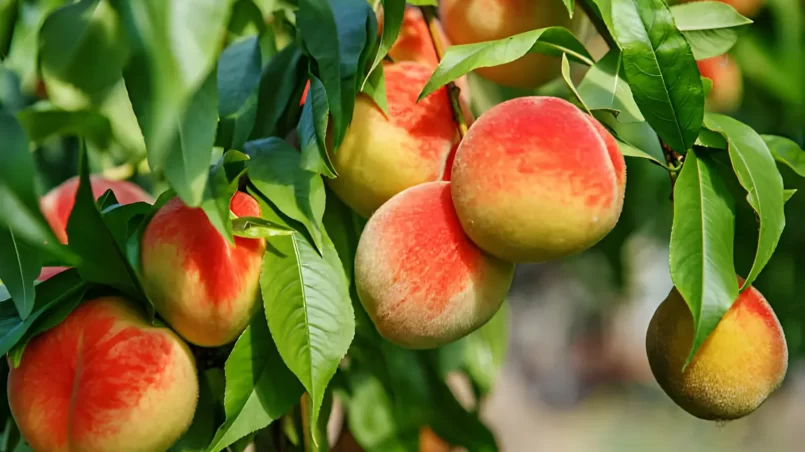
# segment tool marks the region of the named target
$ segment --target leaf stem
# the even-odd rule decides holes
[[[441,62],[444,56],[445,50],[439,31],[435,13],[433,7],[423,6],[420,8],[426,21],[433,46],[436,52],[438,61]],[[446,86],[450,100],[455,122],[458,128],[460,139],[463,139],[468,130],[468,127],[462,111],[460,100],[460,89],[454,82],[450,82]]]
[[[580,5],[585,14],[594,26],[596,30],[602,37],[608,45],[610,49],[620,48],[611,35],[606,24],[601,17],[596,14],[596,9],[588,3],[592,0],[582,0],[576,3],[576,4]]]
[[[668,145],[662,141],[662,139],[658,137],[660,141],[661,146],[669,171],[669,177],[670,177],[672,193],[671,198],[673,198],[673,189],[684,159],[682,155],[675,151]]]

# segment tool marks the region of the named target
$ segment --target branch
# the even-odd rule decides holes
[[[435,13],[433,7],[424,6],[420,8],[427,24],[432,43],[436,52],[438,61],[441,62],[444,56],[445,50],[439,31]],[[453,81],[446,85],[452,108],[455,122],[458,128],[460,138],[463,139],[467,132],[468,128],[462,110],[460,100],[460,90]]]
[[[667,164],[669,168],[669,175],[671,183],[671,199],[673,199],[673,191],[675,183],[684,160],[682,155],[675,151],[658,137]]]

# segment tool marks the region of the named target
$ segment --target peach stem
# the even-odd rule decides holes
[[[420,8],[426,21],[432,42],[439,62],[443,59],[445,50],[438,30],[434,13],[432,7],[421,6]],[[460,90],[454,82],[449,82],[447,88],[455,121],[457,125],[461,140],[466,135],[468,128],[462,112],[459,98]]]

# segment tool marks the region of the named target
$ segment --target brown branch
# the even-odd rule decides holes
[[[433,7],[424,6],[420,8],[427,24],[432,43],[436,52],[438,61],[441,62],[444,56],[445,50],[439,31],[435,13]],[[450,100],[455,122],[459,132],[460,138],[463,139],[467,132],[468,127],[462,111],[460,99],[460,90],[454,82],[449,82],[446,86]]]

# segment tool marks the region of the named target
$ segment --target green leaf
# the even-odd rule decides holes
[[[281,213],[302,224],[313,239],[316,249],[323,250],[323,227],[322,220],[326,202],[323,181],[318,174],[303,169],[300,165],[301,155],[286,142],[276,137],[271,137],[267,139],[249,142],[247,150],[252,157],[249,169],[249,177],[252,184],[279,209]]]
[[[201,205],[207,217],[219,233],[234,245],[234,239],[230,217],[230,202],[238,188],[241,176],[245,173],[249,159],[248,155],[233,150],[225,153],[215,165],[211,168]]]
[[[38,77],[39,49],[39,33],[42,25],[47,16],[55,9],[64,5],[65,0],[43,0],[35,2],[18,2],[18,12],[8,53],[3,62],[6,67],[19,75],[22,84],[28,92],[33,90]]]
[[[231,128],[231,139],[225,144],[228,148],[242,150],[244,144],[252,132],[257,114],[257,89],[259,85],[262,70],[261,53],[258,37],[249,37],[230,46],[221,54],[218,65],[218,95],[219,99],[218,112],[221,119],[222,126]]]
[[[420,100],[448,83],[457,79],[469,72],[479,68],[502,65],[516,60],[530,52],[542,53],[550,55],[560,56],[565,52],[572,60],[591,66],[595,63],[586,48],[570,31],[562,27],[549,27],[518,34],[499,40],[463,45],[455,45],[448,47],[443,58],[419,96]]]
[[[263,69],[259,83],[257,112],[252,133],[249,139],[256,139],[275,135],[280,121],[288,108],[298,84],[302,78],[305,71],[306,60],[302,58],[300,49],[296,46],[288,46],[270,59]]]
[[[592,113],[588,107],[585,103],[578,91],[575,85],[571,79],[570,68],[569,62],[567,58],[567,54],[562,54],[561,67],[561,74],[565,83],[573,94],[574,97],[578,102],[586,113],[592,116]]]
[[[0,278],[7,289],[17,309],[18,314],[23,321],[30,315],[34,305],[35,295],[34,281],[41,271],[41,260],[37,250],[25,243],[18,240],[13,231],[6,228],[0,227],[0,248],[4,252],[0,254]]]
[[[76,3],[69,4],[55,11],[47,17],[39,33],[40,47],[40,66],[43,79],[48,86],[64,84],[89,94],[97,94],[114,86],[121,77],[123,67],[128,57],[128,49],[125,32],[120,25],[118,16],[108,2],[103,0],[83,0]]]
[[[805,151],[796,143],[788,138],[771,135],[760,135],[764,141],[775,159],[777,161],[791,168],[797,174],[802,177],[805,177]]]
[[[113,4],[118,11],[125,25],[133,51],[129,62],[124,71],[126,85],[146,143],[149,165],[154,170],[164,169],[175,142],[177,123],[181,122],[193,97],[209,79],[209,74],[213,71],[219,47],[228,22],[232,0],[146,0],[136,1],[114,0]]]
[[[306,170],[321,174],[330,178],[336,177],[337,173],[326,149],[326,133],[329,121],[329,106],[326,93],[323,85],[317,77],[310,75],[310,87],[298,126],[298,133],[301,146],[302,159],[301,166]]]
[[[683,35],[676,29],[672,14],[663,0],[636,0],[612,0],[612,15],[614,36],[622,49],[624,70],[636,103],[647,121],[667,145],[682,154],[693,145],[701,127],[704,109],[704,99],[701,79],[692,53]]]
[[[282,225],[261,218],[253,217],[240,217],[232,221],[233,233],[237,236],[247,238],[268,238],[278,236],[289,236],[294,233],[293,229],[288,228]]]
[[[205,452],[213,440],[216,428],[216,416],[218,409],[218,401],[223,398],[223,386],[220,388],[216,387],[214,380],[219,377],[220,369],[213,368],[199,374],[199,396],[197,406],[192,423],[189,428],[169,450],[169,452]]]
[[[109,145],[112,134],[111,124],[105,116],[95,110],[89,109],[74,111],[67,111],[48,105],[38,104],[17,112],[17,119],[24,128],[32,141],[41,142],[53,136],[63,136],[68,135],[86,138],[102,149],[106,149]]]
[[[574,13],[574,0],[563,0],[563,4],[564,4],[569,14],[569,17],[572,18]]]
[[[383,29],[378,49],[367,75],[362,84],[361,91],[364,91],[365,86],[376,69],[382,66],[382,61],[396,41],[403,22],[406,0],[383,0]]]
[[[501,372],[507,351],[510,311],[508,303],[504,303],[499,311],[494,315],[490,321],[478,330],[466,337],[464,351],[464,361],[468,374],[476,386],[480,389],[482,396],[488,394],[492,389],[497,378]]]
[[[733,246],[735,222],[735,206],[728,189],[720,177],[713,161],[707,155],[692,151],[687,152],[684,164],[674,187],[674,211],[670,247],[670,267],[672,280],[691,310],[694,326],[694,337],[688,361],[694,356],[699,347],[713,330],[738,296],[738,286],[733,260]]]
[[[747,200],[757,213],[759,221],[759,234],[755,260],[743,286],[742,290],[750,286],[769,261],[777,246],[785,226],[783,186],[783,181],[770,151],[761,137],[750,127],[730,117],[716,114],[707,114],[705,118],[705,127],[712,131],[720,133],[728,142],[728,151],[733,168],[739,181],[748,193]]]
[[[66,228],[70,249],[81,257],[81,261],[77,267],[81,276],[84,280],[114,287],[137,299],[146,299],[136,271],[128,261],[125,250],[118,240],[119,234],[112,233],[96,205],[90,184],[86,151],[80,152],[79,173],[80,180],[75,199],[75,203]],[[153,307],[149,304],[149,313],[153,315]]]
[[[406,0],[406,3],[417,6],[438,6],[438,1],[436,0]]]
[[[25,132],[17,120],[5,110],[0,110],[0,137],[3,137],[3,154],[0,166],[0,226],[4,226],[13,231],[16,239],[50,253],[69,263],[75,263],[77,256],[61,245],[46,222],[40,210],[38,197],[35,188],[35,173],[33,157],[29,149],[28,139]]]
[[[166,165],[163,169],[168,182],[185,204],[191,207],[199,207],[203,199],[204,192],[207,181],[213,146],[215,139],[215,129],[218,117],[218,97],[215,72],[211,72],[206,81],[193,96],[183,117],[176,124],[174,142],[168,154]]]
[[[616,113],[618,121],[624,123],[641,122],[645,119],[636,104],[630,88],[623,75],[622,57],[620,52],[617,48],[611,50],[590,68],[578,87],[578,93],[591,110],[611,110]]]
[[[260,283],[269,327],[283,361],[301,382],[311,397],[311,425],[316,424],[326,388],[353,339],[355,328],[354,314],[350,298],[349,285],[337,253],[329,238],[325,237],[321,256],[317,253],[313,245],[301,234],[276,237],[268,239]],[[261,202],[263,217],[275,223],[284,222],[267,203]]]
[[[382,111],[387,116],[389,115],[384,72],[384,65],[379,65],[369,75],[363,87],[363,93],[367,94]]]
[[[620,151],[624,156],[629,157],[646,159],[662,167],[668,169],[667,165],[648,153],[626,142],[616,138]]]
[[[788,189],[784,190],[784,201],[787,202],[791,199],[791,197],[799,190],[795,189]]]
[[[704,126],[700,131],[699,135],[694,145],[701,146],[721,150],[726,150],[728,146],[725,137],[719,133],[709,130]]]
[[[249,326],[240,337],[225,364],[226,380],[226,391],[224,401],[226,416],[226,421],[217,431],[208,451],[213,452],[222,450],[240,438],[267,426],[290,410],[299,400],[303,393],[303,388],[284,363],[278,352],[266,323],[265,315],[262,310],[253,316]]]
[[[697,61],[721,55],[727,52],[737,42],[741,29],[753,22],[749,19],[742,16],[730,5],[719,1],[698,1],[674,5],[671,9],[677,28],[686,38]]]

